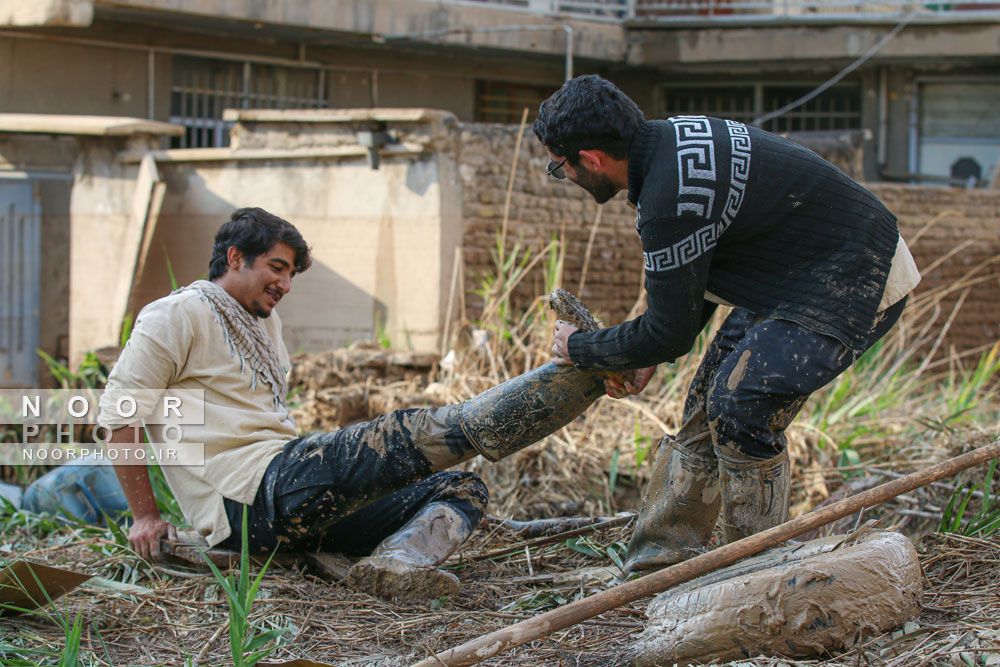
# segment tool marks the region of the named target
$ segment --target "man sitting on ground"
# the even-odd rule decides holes
[[[288,411],[286,377],[290,364],[275,307],[291,288],[293,277],[310,268],[310,249],[292,224],[257,207],[235,211],[216,234],[207,280],[199,280],[143,308],[102,395],[99,423],[114,430],[108,446],[118,449],[118,461],[136,461],[131,453],[144,447],[134,426],[162,409],[162,392],[174,389],[204,391],[204,424],[184,427],[183,442],[204,443],[204,465],[167,465],[162,470],[188,522],[212,545],[240,549],[245,511],[249,549],[255,552],[327,551],[366,556],[351,568],[349,585],[385,597],[433,598],[458,592],[455,575],[434,568],[469,537],[484,514],[488,498],[486,486],[472,473],[446,470],[478,453],[494,462],[556,431],[586,409],[604,390],[603,377],[550,363],[454,406],[396,411],[341,430],[299,437]],[[114,464],[134,518],[128,541],[143,558],[159,556],[161,538],[176,538],[176,529],[158,515],[146,465]],[[118,398],[139,395],[137,413],[126,420],[117,414]],[[145,424],[151,442],[164,443],[163,426]]]

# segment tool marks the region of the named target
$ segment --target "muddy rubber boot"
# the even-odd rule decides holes
[[[436,502],[425,506],[399,530],[383,540],[369,557],[361,559],[351,567],[347,577],[347,584],[353,590],[383,598],[415,602],[432,600],[457,594],[461,584],[456,576],[435,567],[466,541],[473,531],[468,518],[448,503]]]
[[[731,543],[788,521],[790,484],[787,448],[780,454],[769,459],[754,459],[730,447],[716,447],[719,463],[722,509],[720,520],[725,543]]]
[[[498,461],[555,432],[573,420],[604,393],[604,375],[577,370],[571,366],[560,366],[551,362],[490,389],[460,404],[460,424],[463,432],[476,451],[492,462]]]
[[[628,546],[624,565],[626,572],[649,571],[663,568],[680,562],[703,552],[714,528],[720,505],[718,466],[710,435],[707,430],[681,444],[671,436],[665,436],[661,441],[650,480],[645,491],[635,530]]]

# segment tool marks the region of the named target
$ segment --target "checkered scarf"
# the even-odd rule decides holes
[[[195,290],[205,302],[209,304],[215,315],[215,320],[221,327],[232,354],[240,359],[241,374],[248,364],[252,371],[250,388],[255,390],[258,379],[269,384],[274,398],[275,410],[284,407],[287,387],[285,375],[275,346],[262,327],[257,317],[253,316],[233,297],[222,287],[211,281],[199,280],[177,291]]]

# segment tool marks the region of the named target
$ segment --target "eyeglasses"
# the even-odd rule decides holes
[[[558,179],[565,179],[566,177],[563,167],[569,159],[565,158],[558,163],[554,160],[550,160],[547,165],[546,172],[547,175]]]

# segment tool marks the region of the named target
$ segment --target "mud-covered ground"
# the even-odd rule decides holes
[[[415,605],[394,604],[356,593],[316,571],[272,566],[263,579],[250,618],[262,629],[284,628],[280,646],[268,660],[278,662],[302,658],[335,665],[406,665],[524,619],[607,588],[599,579],[615,569],[606,551],[620,548],[631,527],[600,529],[532,548],[538,537],[524,539],[493,524],[480,531],[449,566],[464,582],[458,597]],[[0,657],[4,665],[50,663],[66,643],[57,615],[70,620],[82,613],[81,664],[142,665],[231,664],[227,622],[230,613],[223,593],[211,572],[177,563],[148,566],[116,546],[112,537],[94,530],[59,529],[38,540],[30,526],[4,531],[5,557],[16,551],[26,558],[96,574],[100,577],[56,601],[55,608],[0,621]],[[771,658],[740,661],[741,665],[810,664],[849,665],[967,665],[1000,664],[1000,599],[996,594],[1000,541],[936,535],[922,541],[921,557],[926,583],[923,613],[897,631],[864,637],[845,653],[800,661]],[[636,636],[643,630],[646,604],[641,600],[485,661],[489,665],[629,665]]]
[[[636,510],[659,434],[676,427],[676,414],[693,367],[683,366],[639,397],[621,401],[602,399],[581,418],[543,442],[494,466],[478,459],[464,465],[482,476],[491,492],[490,519],[447,565],[464,583],[458,596],[417,605],[395,604],[350,591],[333,576],[307,563],[271,563],[249,613],[259,632],[282,630],[277,649],[267,658],[271,663],[302,658],[335,665],[408,665],[482,635],[605,589],[633,527],[626,517],[611,527],[585,528],[574,535],[522,535],[506,529],[498,519],[528,520],[556,516],[594,517],[593,524]],[[228,623],[231,612],[223,590],[210,570],[183,563],[145,564],[125,547],[123,533],[69,524],[8,510],[0,511],[0,556],[6,563],[19,558],[83,571],[96,577],[37,613],[0,617],[0,664],[56,664],[66,647],[66,623],[81,615],[79,665],[232,664]],[[859,517],[902,532],[918,544],[925,581],[924,608],[918,617],[899,629],[872,636],[863,633],[845,652],[797,661],[780,658],[744,659],[739,665],[816,664],[847,665],[1000,665],[999,539],[942,535],[935,530],[956,487],[982,481],[985,470],[973,472],[906,494]],[[987,443],[996,437],[996,421],[944,422],[931,414],[913,414],[914,402],[882,413],[877,424],[853,414],[850,448],[828,446],[823,440],[847,437],[820,431],[805,417],[788,431],[793,471],[793,515]],[[362,347],[299,359],[292,396],[302,431],[335,428],[390,409],[455,402],[496,383],[489,373],[444,374],[434,359]],[[643,631],[648,599],[632,603],[485,661],[491,665],[628,665],[637,634]],[[831,529],[846,533],[860,522],[852,515]],[[927,428],[909,428],[918,418],[927,421]]]

